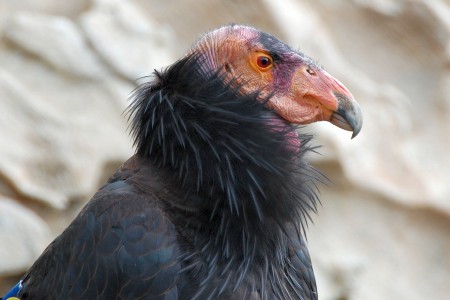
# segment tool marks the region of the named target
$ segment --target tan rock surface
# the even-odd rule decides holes
[[[42,250],[51,240],[50,230],[47,224],[35,213],[26,207],[15,201],[4,196],[0,196],[0,240],[2,244],[0,248],[1,265],[0,276],[11,275],[19,273],[30,266],[40,254]]]
[[[321,0],[239,1],[201,0],[173,1],[145,0],[128,1],[108,0],[80,1],[69,4],[52,0],[0,2],[0,236],[2,245],[14,243],[18,253],[5,251],[8,247],[0,247],[0,274],[17,275],[25,270],[52,237],[61,230],[118,164],[131,154],[131,140],[126,133],[127,125],[122,113],[127,104],[127,97],[136,85],[136,79],[173,61],[203,32],[229,22],[247,23],[273,33],[315,58],[350,89],[363,108],[365,123],[360,136],[350,141],[350,134],[326,124],[316,124],[305,129],[317,133],[316,143],[324,145],[319,156],[310,158],[335,184],[321,188],[322,209],[309,228],[309,243],[319,285],[320,299],[447,299],[450,292],[450,157],[447,153],[450,145],[450,3],[442,0]],[[6,288],[0,278],[0,294]]]

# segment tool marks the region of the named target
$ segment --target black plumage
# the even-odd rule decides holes
[[[316,184],[323,177],[306,162],[305,156],[314,151],[310,135],[297,132],[298,127],[290,123],[269,107],[274,95],[257,89],[250,92],[246,89],[249,83],[245,78],[229,76],[231,66],[226,64],[215,68],[204,68],[210,61],[198,48],[162,72],[155,72],[151,80],[136,89],[128,113],[136,151],[95,195],[70,225],[46,250],[25,275],[18,295],[20,299],[302,299],[317,299],[315,279],[304,237],[305,226],[311,212],[315,212],[317,203]],[[271,52],[282,63],[284,46]],[[230,32],[234,29],[257,31],[251,28],[230,26]],[[265,44],[270,42],[266,34],[262,34]]]
[[[300,233],[303,228],[301,222],[305,220],[309,212],[315,210],[317,197],[314,192],[314,181],[321,176],[302,159],[307,152],[313,150],[309,145],[310,135],[301,135],[302,147],[297,149],[290,147],[289,140],[296,135],[295,127],[283,121],[270,122],[280,118],[265,107],[264,102],[258,100],[257,94],[242,95],[232,83],[224,83],[221,71],[205,76],[199,72],[198,57],[188,56],[171,67],[163,74],[157,73],[154,83],[144,85],[137,90],[131,112],[133,119],[132,128],[138,155],[150,158],[151,163],[164,171],[166,181],[180,188],[180,193],[165,204],[167,212],[172,215],[177,228],[184,228],[183,259],[182,268],[193,278],[201,278],[199,285],[192,285],[188,288],[200,293],[202,299],[207,295],[212,295],[213,299],[228,286],[235,288],[242,284],[249,273],[252,278],[244,284],[252,292],[267,289],[282,299],[301,297],[284,290],[286,283],[294,285],[300,284],[289,254],[289,244],[304,245]],[[305,291],[316,290],[312,275],[306,283]]]

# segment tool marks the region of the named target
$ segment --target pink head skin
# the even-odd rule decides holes
[[[295,51],[274,37],[251,27],[236,25],[230,25],[218,29],[207,34],[194,45],[190,52],[199,54],[204,57],[203,71],[207,73],[223,68],[225,80],[235,79],[243,93],[259,92],[262,100],[270,96],[267,105],[283,119],[289,123],[298,124],[307,124],[318,121],[328,121],[343,129],[353,131],[353,138],[358,134],[362,126],[362,115],[360,107],[346,87],[336,79],[325,71],[312,60],[301,52]]]

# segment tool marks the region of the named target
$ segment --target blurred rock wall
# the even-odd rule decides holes
[[[448,299],[450,292],[450,166],[449,153],[450,143],[450,2],[442,0],[287,0],[231,1],[209,0],[166,1],[151,0],[13,1],[0,0],[0,295],[24,272],[53,238],[60,233],[113,170],[133,153],[123,112],[127,105],[127,98],[138,83],[136,79],[174,62],[201,33],[229,22],[250,24],[272,33],[316,59],[332,74],[346,84],[363,108],[365,121],[361,134],[353,141],[349,134],[326,124],[315,124],[305,129],[317,135],[316,143],[325,146],[310,160],[334,182],[321,188],[322,209],[309,228],[309,243],[317,277],[321,299]]]

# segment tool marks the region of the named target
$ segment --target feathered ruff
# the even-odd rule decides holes
[[[138,87],[133,96],[134,100],[128,111],[137,154],[152,162],[178,190],[179,199],[172,199],[165,204],[177,217],[172,220],[180,230],[180,239],[188,255],[182,258],[184,262],[184,271],[197,278],[203,278],[192,298],[207,298],[214,299],[231,287],[235,291],[242,282],[251,280],[253,289],[248,295],[257,290],[264,300],[267,288],[279,299],[298,299],[294,289],[298,283],[289,260],[286,246],[293,231],[297,239],[301,239],[310,212],[315,212],[318,201],[315,182],[324,178],[304,161],[305,154],[315,149],[310,146],[311,135],[297,134],[296,127],[288,124],[265,106],[266,99],[260,99],[259,94],[244,95],[239,92],[241,85],[238,79],[225,81],[226,68],[206,74],[202,70],[202,56],[193,54],[180,60],[162,72],[155,71],[153,80]],[[292,137],[300,139],[300,149],[293,149]],[[213,290],[209,288],[213,282],[219,281]],[[250,280],[246,274],[254,274]]]

